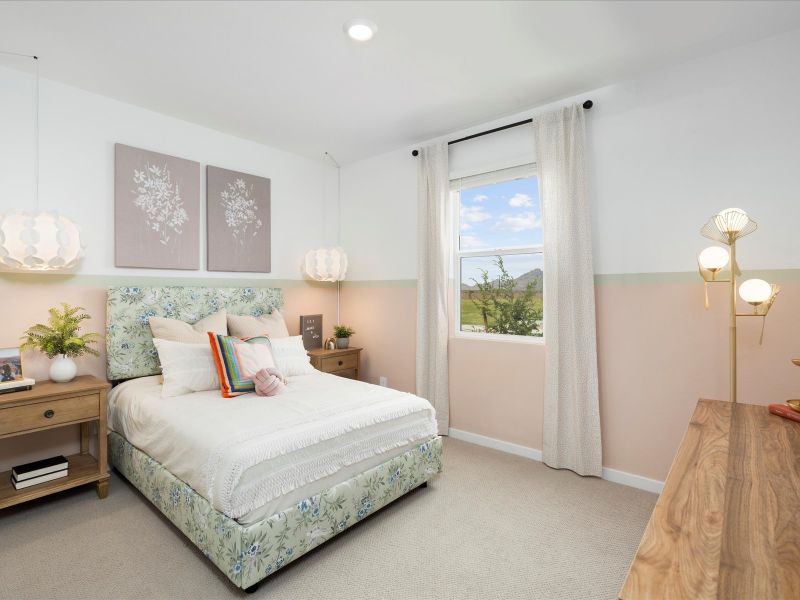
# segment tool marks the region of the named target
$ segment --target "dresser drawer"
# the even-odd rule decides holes
[[[357,354],[349,354],[346,355],[322,358],[320,361],[320,370],[324,372],[332,372],[349,369],[355,369],[358,365],[358,358]]]
[[[48,427],[59,424],[99,417],[99,394],[91,394],[13,407],[0,410],[0,435]]]

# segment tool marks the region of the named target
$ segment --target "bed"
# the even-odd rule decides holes
[[[436,434],[435,413],[428,402],[411,394],[320,373],[290,377],[284,393],[269,399],[251,394],[224,400],[217,389],[161,399],[158,360],[148,324],[149,317],[162,316],[194,322],[224,307],[232,314],[264,315],[282,307],[282,290],[272,288],[119,287],[109,289],[107,319],[107,376],[117,384],[109,395],[109,456],[111,464],[146,497],[208,557],[236,586],[252,592],[262,579],[415,488],[422,486],[442,469],[442,442]]]

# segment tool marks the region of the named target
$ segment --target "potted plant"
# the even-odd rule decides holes
[[[62,302],[62,311],[55,308],[49,309],[49,315],[48,324],[39,323],[27,329],[23,338],[25,340],[21,347],[22,350],[37,349],[53,359],[49,371],[50,379],[55,382],[63,383],[71,381],[75,377],[77,370],[73,357],[89,354],[99,357],[99,352],[90,346],[102,338],[98,333],[79,334],[82,321],[90,318],[83,307],[72,307]]]
[[[345,349],[349,347],[349,338],[356,332],[348,326],[340,325],[334,326],[334,335],[336,339],[336,345],[337,349]]]

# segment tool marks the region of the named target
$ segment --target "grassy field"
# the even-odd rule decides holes
[[[473,301],[469,297],[469,292],[462,292],[461,297],[461,323],[462,327],[467,326],[483,328],[484,323],[480,312]],[[541,308],[543,303],[542,295],[536,295],[533,300],[536,307]],[[492,320],[490,316],[488,324],[492,325]]]

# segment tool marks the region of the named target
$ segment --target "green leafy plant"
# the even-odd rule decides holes
[[[355,334],[355,331],[351,327],[342,325],[338,325],[334,327],[334,336],[337,338],[348,338]]]
[[[497,256],[493,262],[500,272],[499,278],[491,282],[487,270],[481,269],[481,281],[471,279],[478,289],[478,297],[471,299],[482,317],[485,332],[529,336],[538,334],[543,312],[534,302],[535,288],[538,281],[530,281],[523,291],[516,290],[516,280],[508,273],[501,256]]]
[[[22,350],[37,349],[46,354],[50,359],[62,354],[71,357],[77,357],[84,354],[99,355],[98,351],[90,346],[103,338],[100,334],[94,333],[79,334],[82,321],[90,318],[83,307],[72,307],[62,302],[62,310],[55,308],[49,309],[49,315],[48,324],[39,323],[27,329],[23,338]]]

